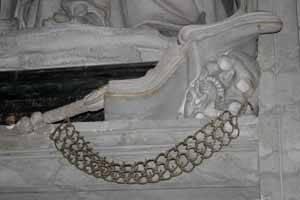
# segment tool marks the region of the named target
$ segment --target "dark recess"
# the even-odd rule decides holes
[[[0,124],[9,124],[13,123],[24,116],[30,116],[32,112],[39,111],[44,112],[48,110],[62,106],[82,98],[91,91],[106,84],[110,80],[115,80],[137,78],[143,76],[147,71],[155,66],[156,62],[152,62],[148,63],[143,63],[121,64],[94,66],[75,67],[65,68],[50,69],[0,72]],[[99,112],[87,113],[72,118],[72,121],[99,121],[104,120],[104,115],[103,111],[99,111]]]

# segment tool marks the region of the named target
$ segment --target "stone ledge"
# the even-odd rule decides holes
[[[71,190],[88,191],[106,191],[104,192],[114,191],[118,192],[129,189],[132,190],[141,190],[141,193],[151,190],[172,190],[170,189],[183,190],[196,189],[203,192],[214,189],[217,193],[225,190],[230,191],[235,191],[240,194],[244,192],[248,195],[255,197],[258,193],[259,178],[258,159],[258,151],[256,135],[256,118],[252,116],[247,116],[240,119],[241,137],[220,152],[215,154],[211,159],[207,160],[190,174],[184,174],[179,177],[167,182],[144,186],[120,186],[115,184],[107,183],[101,180],[88,176],[69,164],[53,147],[53,145],[46,135],[3,136],[0,143],[0,195],[3,193],[19,192],[28,194],[34,192],[43,194],[49,192],[52,194],[58,192],[68,192]],[[184,120],[154,121],[116,121],[81,123],[75,123],[75,125],[82,134],[96,146],[96,150],[112,159],[123,160],[141,160],[154,157],[159,153],[164,152],[205,123],[204,121],[194,120]],[[7,138],[8,137],[15,143],[10,146]],[[233,188],[239,188],[239,191]]]

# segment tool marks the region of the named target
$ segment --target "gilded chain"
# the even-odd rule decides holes
[[[218,117],[193,134],[187,137],[181,142],[166,152],[159,154],[156,158],[138,162],[121,162],[111,161],[104,157],[99,156],[90,146],[90,143],[85,140],[70,122],[61,124],[54,132],[50,134],[50,139],[54,141],[55,146],[70,163],[85,173],[104,180],[121,184],[141,184],[154,183],[169,180],[180,175],[184,172],[186,173],[191,172],[194,168],[202,163],[206,159],[210,158],[215,152],[219,152],[224,146],[228,146],[232,140],[238,138],[240,131],[238,125],[238,116],[226,111]]]

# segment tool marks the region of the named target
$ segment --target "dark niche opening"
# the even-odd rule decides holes
[[[150,62],[148,63],[116,64],[111,65],[91,66],[61,68],[19,71],[10,71],[0,72],[0,124],[12,124],[19,120],[22,116],[29,116],[34,112],[38,111],[43,112],[71,103],[82,98],[93,90],[107,84],[109,80],[115,80],[136,78],[144,76],[147,71],[155,66],[157,62]],[[79,121],[83,122],[88,121],[99,121],[104,120],[104,110],[96,112],[91,112],[79,115],[71,119],[73,121]]]

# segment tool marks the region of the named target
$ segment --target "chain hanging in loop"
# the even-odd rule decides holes
[[[63,157],[67,159],[74,166],[87,174],[104,180],[110,182],[114,182],[120,184],[143,184],[160,182],[169,180],[182,174],[191,172],[194,168],[202,163],[205,159],[209,159],[213,154],[220,151],[224,146],[228,146],[232,140],[237,138],[240,134],[240,130],[238,126],[238,115],[233,115],[230,111],[225,111],[218,117],[193,134],[187,137],[165,153],[161,153],[155,158],[137,162],[122,162],[110,161],[104,157],[99,156],[90,145],[90,143],[86,141],[69,121],[58,126],[50,135],[50,139],[54,142],[56,149],[62,153]]]

